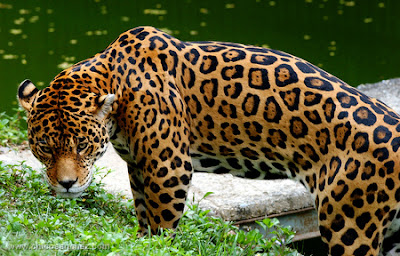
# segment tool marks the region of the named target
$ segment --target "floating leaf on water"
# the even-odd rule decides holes
[[[346,1],[345,0],[344,5],[350,7],[354,7],[355,5],[355,1]]]
[[[63,62],[59,64],[58,63],[57,67],[64,70],[65,69],[66,69],[73,65],[74,63],[67,62]]]
[[[167,14],[167,10],[157,9],[144,9],[143,13],[149,15],[165,15]]]
[[[235,4],[233,3],[229,3],[225,4],[225,6],[226,9],[231,9],[235,8]]]
[[[9,60],[18,59],[18,55],[12,54],[4,54],[3,57],[3,59]]]
[[[34,23],[38,21],[39,20],[39,16],[35,15],[36,16],[31,16],[33,17],[29,18],[29,22],[32,23]]]
[[[20,17],[20,18],[14,20],[14,24],[18,25],[22,25],[20,24],[24,23],[25,19],[24,17]]]
[[[24,15],[31,13],[30,12],[30,10],[24,9],[20,9],[19,12],[19,14]]]
[[[208,14],[209,12],[207,8],[200,8],[200,13],[203,14]]]
[[[336,42],[335,41],[331,41],[330,44],[330,46],[328,46],[328,50],[331,51],[336,51]]]
[[[98,30],[94,31],[94,34],[97,36],[99,36],[108,34],[108,31],[106,30]]]
[[[98,36],[105,35],[109,32],[106,30],[97,30],[93,31],[87,31],[85,34],[88,36],[94,36],[92,35]]]
[[[127,16],[122,16],[121,19],[121,21],[125,22],[129,22],[130,18]]]
[[[107,7],[104,5],[103,4],[100,8],[100,12],[102,15],[106,15],[108,11],[107,12]]]
[[[368,17],[364,19],[364,23],[369,23],[373,22],[373,18],[369,17]]]
[[[0,3],[0,9],[12,9],[12,5],[10,4]]]
[[[22,33],[22,29],[10,29],[10,33],[14,35],[17,35]]]
[[[75,62],[76,58],[75,56],[67,56],[63,55],[61,58],[66,62]]]
[[[175,33],[173,31],[168,28],[160,28],[160,30],[168,34],[172,35]]]

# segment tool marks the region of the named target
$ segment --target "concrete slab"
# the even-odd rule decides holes
[[[380,82],[376,83],[372,83],[362,84],[356,87],[367,95],[378,99],[382,101],[393,109],[396,113],[400,113],[400,78],[396,78],[394,79],[384,80]]]

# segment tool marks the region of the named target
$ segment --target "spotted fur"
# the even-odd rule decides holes
[[[28,79],[19,86],[19,101],[28,113],[29,141],[32,151],[47,167],[47,179],[51,187],[60,195],[69,197],[78,196],[91,183],[93,162],[105,152],[109,140],[128,165],[130,181],[137,215],[142,231],[149,225],[154,234],[158,228],[176,228],[181,217],[193,170],[217,173],[229,173],[241,177],[257,179],[293,178],[305,185],[314,197],[323,241],[327,244],[331,255],[377,255],[400,250],[400,161],[397,152],[400,146],[400,117],[384,104],[363,94],[332,75],[301,59],[280,51],[239,44],[215,42],[183,42],[159,30],[149,27],[139,27],[123,33],[106,49],[92,57],[75,65],[56,76],[49,87],[39,91]]]

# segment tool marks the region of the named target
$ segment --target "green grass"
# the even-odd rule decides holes
[[[62,199],[52,196],[41,174],[25,165],[7,166],[0,164],[0,255],[206,255],[296,255],[296,251],[288,247],[294,234],[290,228],[280,227],[277,221],[266,219],[260,223],[262,228],[273,232],[274,236],[270,239],[264,238],[258,229],[246,232],[221,219],[207,216],[207,212],[199,209],[197,205],[190,206],[181,221],[173,239],[171,231],[164,231],[160,236],[153,236],[137,237],[138,229],[137,221],[133,213],[133,202],[105,192],[100,183],[93,183],[82,197],[77,199]],[[84,248],[79,251],[77,247]]]
[[[7,146],[11,145],[20,144],[27,140],[26,121],[26,114],[20,107],[19,109],[15,109],[15,113],[11,116],[2,111],[0,114],[0,146]]]

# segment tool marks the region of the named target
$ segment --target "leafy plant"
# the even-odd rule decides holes
[[[27,132],[25,127],[26,121],[26,116],[23,110],[21,108],[15,109],[16,113],[10,116],[4,112],[0,112],[0,146],[7,146],[11,144],[21,144],[22,142],[27,140]]]
[[[162,231],[161,235],[138,237],[138,223],[132,211],[134,204],[133,200],[125,200],[120,197],[105,192],[101,182],[94,182],[88,189],[81,198],[71,199],[65,199],[54,197],[43,179],[42,174],[23,164],[3,166],[0,161],[0,255],[297,255],[296,251],[287,247],[294,233],[288,228],[280,227],[276,220],[265,220],[260,223],[261,227],[275,233],[272,239],[265,239],[258,229],[247,232],[222,219],[209,216],[196,205],[189,205],[176,231],[166,230]]]
[[[257,224],[261,226],[261,227],[265,232],[274,235],[269,240],[265,240],[263,244],[263,249],[266,251],[273,251],[274,254],[267,254],[270,255],[297,255],[297,253],[292,250],[288,245],[292,243],[295,233],[291,227],[284,227],[280,225],[279,220],[275,218],[271,219],[266,218],[261,221],[256,221]]]

